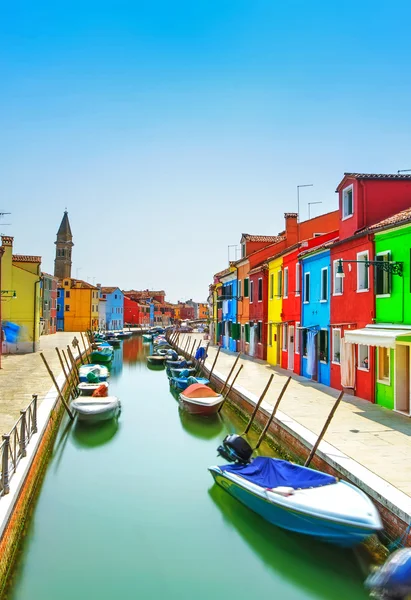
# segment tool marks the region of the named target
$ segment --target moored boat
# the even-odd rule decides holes
[[[104,345],[99,345],[96,349],[92,351],[90,357],[93,362],[105,362],[103,363],[109,362],[112,360],[114,353],[113,348],[108,344]]]
[[[224,400],[223,396],[215,392],[209,386],[198,383],[189,386],[179,395],[180,401],[183,407],[192,414],[201,415],[212,415],[217,413]]]
[[[324,473],[283,460],[266,457],[257,457],[248,465],[232,464],[210,467],[209,470],[216,482],[235,498],[271,523],[286,530],[304,534],[344,547],[353,547],[372,534],[383,529],[378,511],[365,493],[351,484]]]
[[[157,364],[158,365],[164,365],[165,359],[166,361],[166,356],[158,355],[151,355],[147,357],[147,362],[153,365]]]
[[[91,396],[100,386],[105,385],[108,389],[108,383],[104,381],[104,382],[89,383],[87,382],[80,382],[77,387],[77,388],[81,396]]]
[[[153,335],[148,333],[144,333],[146,334],[142,334],[143,341],[149,342],[147,341],[152,341],[153,337]]]
[[[107,420],[118,416],[121,409],[121,404],[119,399],[115,396],[106,396],[108,397],[96,398],[86,398],[80,397],[72,401],[71,407],[76,413],[80,421],[95,423]]]
[[[208,379],[200,377],[194,377],[191,376],[187,377],[169,377],[170,384],[174,387],[179,390],[185,390],[188,386],[196,383],[200,383],[206,385],[210,383]]]
[[[79,367],[79,376],[80,382],[84,382],[95,383],[99,382],[106,381],[109,375],[109,371],[105,366],[97,364],[87,364]]]
[[[193,367],[182,367],[180,368],[168,367],[168,371],[169,371],[172,377],[177,377],[177,378],[182,376],[187,377],[194,376],[196,369]]]

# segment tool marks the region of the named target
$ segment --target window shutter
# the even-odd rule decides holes
[[[250,340],[250,327],[249,323],[246,323],[245,326],[245,340],[248,344]]]
[[[249,278],[245,278],[244,281],[244,297],[247,298],[249,297]]]

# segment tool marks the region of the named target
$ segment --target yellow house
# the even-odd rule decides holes
[[[273,365],[281,365],[281,334],[283,282],[282,266],[284,257],[280,256],[267,261],[269,266],[268,283],[268,328],[267,351],[267,362]]]
[[[40,308],[41,304],[40,291],[41,256],[13,255],[13,237],[7,236],[2,236],[2,246],[0,250],[0,287],[1,291],[0,320],[5,335],[4,352],[17,353],[35,352],[39,349],[40,327]]]
[[[60,300],[64,303],[64,330],[68,332],[81,332],[89,330],[97,330],[99,326],[99,289],[85,281],[69,278],[64,278],[61,283],[62,292],[64,297]]]

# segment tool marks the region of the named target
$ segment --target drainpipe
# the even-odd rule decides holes
[[[35,340],[36,324],[36,320],[37,300],[37,293],[36,295],[37,288],[37,284],[40,283],[41,279],[38,279],[38,280],[34,282],[34,300],[33,329],[33,352],[35,352]]]

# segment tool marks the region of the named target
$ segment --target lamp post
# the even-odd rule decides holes
[[[365,260],[361,261],[353,260],[345,260],[339,259],[338,262],[336,276],[338,278],[344,278],[345,274],[343,268],[343,263],[357,263],[364,264],[368,269],[371,265],[375,268],[380,269],[389,273],[398,275],[403,277],[403,262],[399,261],[373,261]]]
[[[309,202],[308,205],[308,219],[310,220],[311,217],[310,212],[310,206],[316,204],[320,204],[323,202],[321,201],[318,201],[314,202]]]

